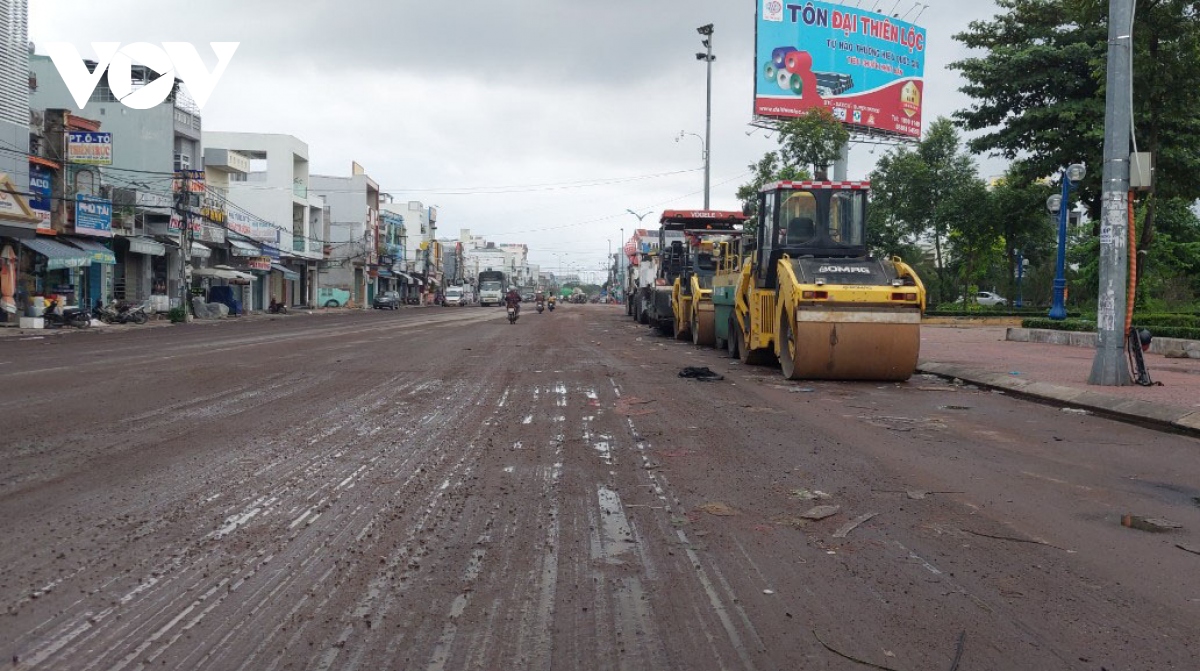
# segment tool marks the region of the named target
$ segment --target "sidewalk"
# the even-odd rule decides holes
[[[1148,353],[1144,355],[1151,378],[1164,386],[1146,387],[1135,386],[1109,387],[1087,385],[1095,350],[1089,348],[1037,343],[1006,342],[1004,327],[973,327],[961,328],[923,324],[919,371],[997,389],[1067,407],[1084,409],[1099,414],[1158,428],[1200,434],[1200,359],[1168,359],[1161,355]]]

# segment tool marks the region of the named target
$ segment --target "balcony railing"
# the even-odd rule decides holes
[[[307,198],[308,194],[308,187],[301,182],[297,181],[293,183],[293,194],[300,198]]]

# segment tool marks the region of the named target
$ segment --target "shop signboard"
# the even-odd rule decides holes
[[[268,271],[271,269],[272,259],[268,256],[261,256],[257,257],[250,257],[248,260],[248,265],[251,270]]]
[[[112,204],[110,200],[78,193],[76,200],[74,225],[76,234],[98,237],[112,237]]]
[[[175,172],[172,189],[174,193],[179,193],[183,190],[185,182],[189,193],[206,194],[205,175],[204,170],[180,170]]]
[[[69,163],[95,165],[112,165],[113,161],[112,133],[102,132],[70,131],[68,135],[67,159]]]
[[[921,137],[926,31],[917,26],[869,9],[814,0],[803,3],[787,3],[780,0],[759,0],[756,30],[755,113],[761,117],[795,118],[814,108],[828,108],[835,118],[854,129],[908,139]]]
[[[46,167],[32,163],[29,167],[29,189],[30,195],[28,203],[39,221],[38,228],[47,230],[51,228],[52,191],[52,172]]]

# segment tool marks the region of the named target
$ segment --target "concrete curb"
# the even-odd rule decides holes
[[[1187,434],[1200,437],[1200,411],[1111,395],[1093,391],[1027,380],[1007,374],[995,373],[958,365],[933,362],[920,362],[917,371],[949,379],[957,379],[986,388],[1001,390],[1019,396],[1059,406],[1085,409],[1099,415],[1160,430]]]
[[[1045,329],[1031,329],[1011,327],[1006,330],[1006,341],[1063,345],[1096,349],[1097,345],[1097,334],[1093,332],[1074,332]],[[1154,337],[1151,343],[1149,352],[1157,354],[1165,354],[1172,351],[1192,353],[1200,353],[1200,341],[1165,337]],[[1199,354],[1188,358],[1200,358]]]

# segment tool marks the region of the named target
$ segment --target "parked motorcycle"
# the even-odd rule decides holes
[[[120,316],[120,312],[115,301],[111,304],[106,306],[98,299],[93,309],[93,317],[105,324],[114,324],[119,322]]]
[[[518,318],[518,308],[515,306],[511,306],[507,308],[508,314],[508,319],[510,324],[515,324]]]
[[[118,322],[123,324],[131,322],[137,324],[144,324],[149,320],[146,308],[146,302],[139,304],[126,304],[120,310],[117,318]]]
[[[57,300],[52,300],[47,307],[43,315],[44,324],[49,328],[60,328],[64,326],[70,326],[80,329],[89,328],[91,316],[88,310],[75,306],[64,306],[60,315]]]
[[[285,304],[272,299],[272,300],[268,308],[268,312],[274,314],[288,314],[288,309]]]

